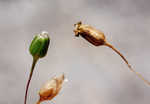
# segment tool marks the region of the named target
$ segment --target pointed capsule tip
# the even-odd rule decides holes
[[[42,31],[41,34],[49,35],[48,34],[48,32],[46,31]]]

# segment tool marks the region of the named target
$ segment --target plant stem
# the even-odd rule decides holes
[[[31,69],[30,73],[26,87],[25,97],[24,100],[24,104],[26,104],[27,100],[28,89],[29,87],[32,76],[34,69],[35,66],[37,62],[38,58],[33,58],[32,66]]]
[[[141,79],[147,84],[150,85],[150,82],[144,78],[141,74],[135,71],[128,62],[126,58],[115,48],[110,44],[108,43],[103,44],[107,46],[116,52],[117,54],[121,56],[121,57],[125,62],[128,66],[129,69],[133,72]]]
[[[38,102],[35,104],[40,104],[41,101],[39,99]]]

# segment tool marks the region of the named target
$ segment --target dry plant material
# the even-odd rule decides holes
[[[65,76],[64,78],[64,74],[60,75],[62,76],[56,77],[55,77],[45,83],[41,88],[39,92],[39,95],[40,97],[37,103],[38,104],[39,104],[44,101],[48,100],[52,100],[60,91],[61,87],[62,89],[62,84],[64,80]]]
[[[149,85],[150,85],[150,82],[144,78],[141,74],[135,71],[128,62],[126,58],[115,48],[109,43],[107,42],[105,36],[103,32],[96,29],[89,25],[85,25],[80,22],[76,23],[78,24],[74,24],[75,28],[74,30],[76,38],[77,37],[79,37],[79,34],[81,36],[89,42],[95,46],[106,46],[110,48],[116,52],[117,54],[121,56],[121,57],[125,62],[128,66],[129,69],[133,72],[146,83]]]
[[[25,97],[24,100],[24,104],[26,104],[27,100],[27,96],[30,83],[33,73],[35,66],[39,58],[44,58],[42,57],[46,56],[48,49],[50,41],[50,39],[47,32],[43,31],[43,32],[35,36],[31,43],[29,50],[31,55],[33,56],[33,61],[32,66],[30,72],[30,73],[26,87]]]

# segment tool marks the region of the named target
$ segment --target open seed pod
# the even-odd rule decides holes
[[[59,77],[55,77],[45,83],[41,88],[39,92],[40,99],[39,100],[37,103],[37,104],[41,104],[39,103],[47,100],[52,100],[59,92],[62,87],[62,83],[63,83],[65,76],[64,78],[64,74],[60,75]]]

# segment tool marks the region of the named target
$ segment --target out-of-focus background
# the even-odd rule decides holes
[[[49,103],[58,104],[149,104],[150,100],[150,86],[147,85],[133,73],[129,70],[127,66],[117,54],[110,49],[104,46],[100,47],[95,47],[80,37],[79,38],[75,37],[73,31],[74,27],[73,26],[76,22],[81,21],[103,31],[106,36],[108,41],[114,45],[117,49],[121,51],[135,70],[141,73],[144,77],[150,81],[150,45],[150,11],[150,0],[0,0],[0,84],[0,104],[23,104],[24,99],[25,87],[29,74],[32,61],[32,57],[28,50],[30,44],[35,34],[37,34],[44,30],[49,32],[51,39],[51,44],[47,56],[40,60],[36,66],[30,86],[28,96],[27,104],[35,104],[39,97],[38,92],[42,84],[53,76],[60,74],[64,72],[69,81],[63,84],[63,87],[59,95],[51,102],[44,102],[41,104],[51,104]]]

